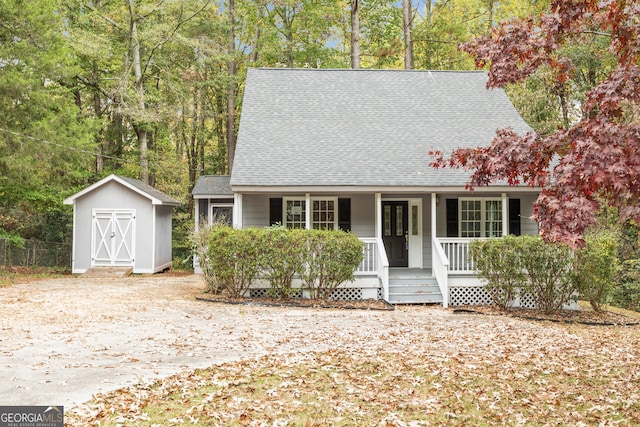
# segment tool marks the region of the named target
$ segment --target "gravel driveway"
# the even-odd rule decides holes
[[[369,352],[386,348],[401,352],[406,346],[425,345],[433,355],[465,352],[492,353],[508,347],[514,352],[538,351],[534,342],[579,340],[558,329],[499,316],[459,315],[438,307],[400,307],[395,311],[375,311],[268,307],[211,303],[194,300],[204,286],[199,276],[152,275],[116,279],[62,278],[0,288],[0,405],[62,405],[69,409],[91,399],[92,395],[179,372],[273,352],[285,353],[340,348],[356,349]]]

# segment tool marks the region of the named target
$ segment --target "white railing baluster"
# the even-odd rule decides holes
[[[462,238],[445,238],[439,237],[437,239],[449,261],[449,272],[457,274],[475,274],[473,262],[470,253],[470,249],[471,241],[476,239]]]

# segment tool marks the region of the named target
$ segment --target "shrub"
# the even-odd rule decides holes
[[[291,230],[280,226],[267,228],[263,230],[263,238],[262,242],[263,256],[263,271],[271,286],[270,291],[274,296],[279,296],[285,299],[289,298],[293,294],[294,290],[292,284],[294,277],[302,271],[305,261],[304,255],[306,238],[305,236],[306,230],[298,229]]]
[[[522,239],[512,236],[506,236],[501,238],[494,238],[486,240],[474,240],[471,244],[471,249],[474,265],[478,272],[478,277],[486,279],[487,283],[485,288],[490,295],[494,304],[502,308],[511,307],[521,288],[523,288],[527,279],[520,259]]]
[[[192,233],[191,238],[191,242],[195,255],[198,259],[199,264],[202,271],[202,275],[205,282],[205,292],[215,294],[219,293],[221,290],[215,276],[213,268],[209,258],[208,250],[212,229],[209,225],[202,224],[199,230]]]
[[[614,286],[616,276],[619,270],[617,251],[618,234],[609,230],[598,230],[585,233],[585,246],[576,252],[576,257],[575,279],[581,295],[585,299],[589,301],[594,310],[601,311],[601,303],[605,301]]]
[[[212,281],[211,289],[215,294],[226,288],[232,297],[244,296],[259,273],[262,261],[261,242],[261,230],[253,229],[237,230],[227,226],[215,226],[211,231],[208,241],[207,260],[207,272],[213,276],[212,280],[207,280],[207,285]]]
[[[570,249],[563,245],[545,243],[540,236],[506,236],[499,238],[472,242],[472,254],[475,266],[480,277],[487,280],[486,288],[495,304],[504,308],[511,306],[517,295],[530,294],[536,307],[549,313],[559,309],[577,295],[573,272],[574,258]]]
[[[569,302],[576,297],[577,288],[573,274],[574,259],[572,251],[566,245],[544,242],[540,236],[520,236],[523,242],[521,256],[521,261],[528,279],[524,289],[533,297],[536,307],[548,313],[561,309],[563,305]]]
[[[363,259],[363,243],[353,234],[340,231],[330,231],[310,230],[306,235],[306,245],[305,264],[301,276],[304,286],[308,291],[311,298],[328,299],[336,288],[344,281],[353,281],[353,273]]]
[[[640,311],[640,260],[636,259],[631,259],[623,262],[621,266],[621,271],[619,275],[619,281],[617,285],[614,289],[611,295],[611,299],[613,304],[620,307],[631,310]]]

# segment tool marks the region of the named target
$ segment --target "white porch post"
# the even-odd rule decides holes
[[[197,232],[199,231],[200,221],[200,213],[199,211],[200,199],[194,199],[194,203],[195,225],[195,231]]]
[[[508,233],[508,199],[506,193],[502,193],[502,236],[506,236]]]
[[[437,197],[438,197],[436,193],[432,193],[431,196],[431,235],[432,239],[437,237],[436,231],[437,225],[436,219],[437,205]]]
[[[381,193],[375,193],[375,225],[374,236],[377,238],[381,238],[382,220]]]
[[[306,205],[305,214],[305,226],[308,230],[312,229],[312,223],[311,219],[312,217],[312,213],[311,198],[309,193],[305,194],[305,207]]]
[[[233,221],[233,227],[239,229],[243,227],[242,219],[243,217],[243,200],[242,193],[234,193]]]

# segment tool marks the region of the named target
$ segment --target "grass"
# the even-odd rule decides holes
[[[629,318],[636,319],[640,320],[640,312],[635,311],[604,304],[602,306],[603,310],[629,317]],[[590,310],[592,305],[587,301],[577,301],[581,309]]]
[[[27,283],[34,281],[50,278],[56,278],[70,275],[69,269],[57,267],[37,267],[7,266],[0,266],[0,288],[14,284]]]

